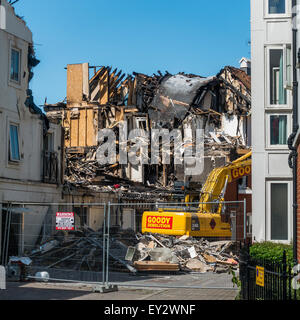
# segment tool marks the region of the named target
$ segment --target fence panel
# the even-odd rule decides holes
[[[233,289],[232,276],[229,272],[231,268],[237,271],[238,264],[225,263],[231,258],[238,260],[239,241],[245,241],[247,236],[245,224],[246,218],[245,201],[237,202],[223,202],[222,207],[221,220],[216,216],[207,215],[209,223],[203,226],[197,215],[200,211],[200,203],[168,203],[164,202],[154,203],[108,203],[108,235],[106,285],[118,285],[167,288],[213,288]],[[167,220],[162,220],[167,234],[161,234],[162,229],[158,229],[156,225],[152,223],[152,230],[142,234],[142,220],[144,212],[149,212],[154,218],[159,211],[161,217],[170,218],[174,213],[183,216],[187,213],[191,213],[189,231],[201,230],[207,235],[209,231],[212,236],[218,228],[220,223],[228,225],[231,232],[222,237],[208,236],[195,236],[191,233],[178,234],[170,235],[170,231],[175,229],[175,219],[171,222]],[[219,205],[212,202],[212,206],[217,214]],[[215,248],[219,247],[219,251]]]
[[[239,275],[241,283],[241,296],[243,300],[297,300],[297,293],[292,286],[292,280],[293,276],[292,267],[287,264],[286,253],[283,253],[282,261],[279,263],[272,262],[264,260],[259,260],[251,258],[249,252],[249,247],[245,246],[241,251],[240,260],[240,266]],[[258,268],[263,268],[262,274],[260,276]]]
[[[1,264],[6,267],[8,279],[22,280],[38,278],[63,281],[88,282],[105,282],[105,276],[103,271],[105,266],[105,253],[106,239],[104,235],[105,223],[106,205],[102,203],[95,204],[69,203],[54,204],[48,203],[3,203],[1,213]]]
[[[205,227],[197,217],[201,203],[139,203],[133,201],[129,203],[70,203],[51,204],[41,203],[3,203],[1,213],[1,262],[6,267],[9,279],[36,279],[41,278],[58,281],[91,282],[107,286],[118,285],[150,287],[230,289],[234,287],[230,270],[238,271],[240,241],[245,241],[247,237],[246,229],[247,215],[244,201],[222,203],[221,214],[213,216],[207,215],[209,222]],[[142,234],[142,218],[145,211],[178,212],[182,215],[190,213],[190,231],[212,231],[217,229],[220,223],[229,226],[230,233],[223,237],[192,236],[162,235],[155,233]],[[135,261],[152,263],[162,262],[159,270],[142,270],[136,266]],[[217,203],[211,203],[212,214],[216,214],[220,208]],[[164,270],[166,260],[172,263],[174,269]],[[71,230],[67,230],[72,217],[71,213],[75,215]]]

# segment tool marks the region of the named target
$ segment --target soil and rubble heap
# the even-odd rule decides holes
[[[221,273],[238,268],[239,257],[235,254],[237,249],[236,244],[232,241],[217,241],[213,242],[203,239],[197,239],[186,236],[179,237],[165,236],[157,234],[140,234],[129,229],[112,233],[110,238],[109,261],[111,271],[122,271],[134,273],[157,271],[182,272],[201,272],[199,273],[212,272]],[[96,232],[86,226],[79,231],[58,232],[49,240],[28,254],[28,258],[32,260],[31,267],[39,267],[47,271],[48,268],[63,269],[78,271],[97,271],[101,270],[103,261],[103,230]]]

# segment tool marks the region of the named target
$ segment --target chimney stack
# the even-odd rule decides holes
[[[244,57],[240,60],[239,64],[240,62],[240,69],[244,71],[249,75],[251,75],[251,60],[248,59]]]

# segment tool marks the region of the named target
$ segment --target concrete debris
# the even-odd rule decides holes
[[[187,261],[186,268],[193,271],[197,271],[201,273],[206,273],[207,271],[211,271],[213,270],[212,267],[209,267],[204,263],[197,259],[191,259]]]
[[[24,256],[20,257],[14,256],[10,256],[9,258],[9,262],[7,266],[7,276],[12,280],[18,280],[22,281],[25,279],[28,268],[32,265],[32,260],[28,257]]]
[[[157,234],[147,234],[143,235],[140,235],[139,240],[135,247],[136,251],[140,254],[135,255],[136,262],[137,261],[145,260],[146,255],[148,260],[159,262],[166,262],[177,263],[182,271],[188,272],[193,271],[205,272],[209,271],[228,272],[230,268],[236,269],[238,266],[238,256],[233,254],[235,243],[232,241],[219,241],[213,242],[203,239],[197,239],[186,236],[179,237],[165,236]],[[158,245],[155,249],[151,249],[154,239]],[[133,249],[130,247],[127,252]],[[139,258],[137,257],[143,257],[143,259]]]
[[[25,265],[28,266],[32,263],[32,260],[30,258],[26,257],[17,257],[13,256],[9,258],[9,263],[20,263]]]
[[[150,264],[149,271],[157,270],[152,266],[156,266],[160,263],[166,263],[178,266],[178,270],[185,272],[228,272],[230,268],[237,269],[239,261],[238,256],[234,254],[236,247],[234,241],[219,241],[213,242],[203,239],[197,239],[185,236],[178,237],[155,234],[144,234],[136,233],[130,229],[121,231],[111,229],[110,235],[109,262],[109,267],[111,271],[118,271],[135,273],[142,270],[145,272]],[[38,249],[32,250],[30,254],[22,260],[31,261],[29,268],[34,267],[44,268],[45,271],[50,268],[98,272],[102,269],[103,263],[103,230],[95,231],[85,226],[79,230],[67,232],[63,237],[57,234],[47,242],[40,245]],[[161,270],[170,271],[170,267]],[[47,250],[41,250],[41,248],[47,248]]]
[[[37,281],[44,282],[48,282],[50,277],[50,276],[48,272],[37,272],[35,275],[36,282]]]
[[[39,267],[65,269],[87,271],[97,271],[101,270],[103,263],[103,233],[101,230],[97,232],[87,227],[85,227],[80,230],[74,231],[69,231],[67,236],[56,242],[56,245],[51,247],[47,252],[40,250],[33,250],[29,255],[30,259],[32,259],[32,267]],[[120,269],[129,271],[135,273],[136,269],[125,259],[129,259],[128,254],[126,258],[128,246],[121,242],[119,238],[115,238],[111,237],[109,254],[110,258],[110,266],[111,270]],[[131,241],[136,244],[137,240],[131,237]],[[53,245],[54,241],[50,239],[49,243]],[[126,233],[124,233],[122,237],[127,238]],[[44,243],[44,247],[48,243]]]
[[[179,259],[177,257],[172,251],[171,249],[167,248],[157,248],[153,249],[148,249],[150,250],[149,255],[152,261],[161,262],[165,262],[176,263],[174,264],[179,263]]]
[[[197,253],[194,246],[190,248],[189,247],[188,251],[192,259],[197,257],[198,254]]]

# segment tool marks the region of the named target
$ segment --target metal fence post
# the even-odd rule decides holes
[[[247,294],[246,300],[249,300],[250,296],[250,275],[249,260],[249,256],[250,252],[249,248],[249,244],[247,244],[246,247],[246,276],[247,292],[246,290]]]
[[[0,266],[0,290],[6,290],[6,270],[4,266]]]
[[[247,217],[246,202],[246,198],[244,198],[244,240],[246,240],[246,229]]]
[[[102,256],[103,260],[102,267],[102,284],[104,287],[105,283],[105,265],[106,261],[105,256],[106,236],[106,205],[104,202],[104,213],[103,230],[103,241]]]
[[[283,300],[286,300],[287,298],[287,263],[286,256],[286,252],[284,249],[283,255],[282,268],[283,268],[282,272],[283,284],[282,288],[283,290]]]
[[[102,282],[103,280],[102,286],[96,286],[93,290],[94,292],[107,293],[115,291],[118,291],[118,287],[115,285],[109,285],[109,262],[110,240],[110,228],[111,208],[111,204],[109,201],[107,205],[108,206],[104,205],[104,215],[103,236],[103,263]],[[107,216],[106,213],[106,207],[107,209]],[[106,222],[106,217],[107,219],[107,225]]]
[[[9,242],[10,233],[11,221],[11,209],[12,205],[10,203],[6,208],[6,216],[5,223],[4,238],[2,252],[2,265],[5,266],[7,265],[8,261]]]
[[[239,277],[241,281],[241,298],[242,300],[246,300],[247,278],[246,279],[247,275],[246,273],[247,271],[247,260],[245,246],[243,248],[240,242],[240,264],[239,273]]]
[[[109,275],[109,259],[110,241],[110,227],[111,209],[111,204],[112,203],[108,202],[108,207],[107,222],[106,243],[106,287],[108,287]]]

